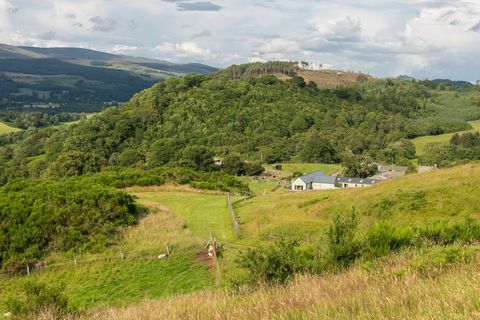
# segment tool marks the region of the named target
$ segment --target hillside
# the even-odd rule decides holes
[[[418,229],[431,226],[432,238],[454,237],[466,215],[476,219],[480,216],[480,199],[471,191],[471,187],[480,183],[480,164],[472,164],[419,175],[412,175],[364,189],[293,193],[282,190],[271,191],[274,184],[249,180],[258,195],[249,199],[235,198],[235,209],[241,220],[241,240],[235,239],[225,202],[225,194],[169,184],[161,187],[133,187],[125,190],[138,198],[137,202],[149,208],[150,212],[138,225],[125,229],[122,239],[103,253],[83,253],[77,255],[78,265],[74,266],[71,254],[54,254],[46,258],[46,268],[33,271],[30,277],[1,278],[0,302],[21,295],[21,286],[28,281],[65,283],[65,294],[73,305],[82,308],[85,318],[128,319],[134,314],[144,319],[161,314],[168,318],[179,316],[175,312],[183,309],[182,318],[192,319],[207,316],[220,319],[232,319],[231,306],[246,319],[254,319],[260,316],[300,317],[304,314],[330,314],[332,318],[357,316],[361,319],[373,314],[379,317],[395,312],[406,317],[425,307],[424,300],[426,292],[433,300],[431,289],[436,288],[435,301],[450,306],[452,292],[466,299],[477,286],[470,280],[478,277],[475,267],[478,260],[478,246],[447,242],[440,244],[407,245],[387,252],[384,258],[365,258],[347,270],[328,271],[319,275],[302,276],[286,286],[248,287],[236,291],[231,287],[245,275],[235,262],[245,249],[273,244],[275,238],[297,236],[307,248],[325,244],[325,236],[334,215],[349,216],[354,205],[360,218],[360,237],[366,237],[376,225]],[[216,234],[224,248],[220,264],[224,289],[215,292],[215,268],[202,255],[210,233]],[[377,292],[389,291],[392,303],[386,309],[377,307],[385,301]],[[449,312],[474,312],[474,306],[469,304],[465,309],[453,304]],[[173,254],[165,261],[155,258],[168,245]],[[351,288],[341,295],[346,299],[339,299],[338,286]],[[450,225],[456,229],[445,235],[439,231]],[[216,306],[215,313],[204,305],[209,300]],[[362,308],[346,308],[354,299]],[[437,315],[441,310],[429,310],[425,317]],[[478,226],[472,223],[470,232],[477,236]],[[406,235],[405,231],[398,230],[397,236]],[[204,291],[183,296],[177,294]],[[453,279],[463,282],[454,285]],[[409,301],[408,308],[401,301]],[[260,309],[251,308],[252,303]],[[308,287],[309,296],[304,295]]]
[[[0,44],[0,109],[7,109],[14,110],[19,109],[37,110],[48,109],[56,111],[99,111],[106,105],[127,101],[133,94],[173,75],[183,75],[189,73],[207,74],[217,69],[200,64],[177,64],[151,59],[110,54],[87,49],[75,48],[51,48],[17,47]]]
[[[3,183],[20,175],[25,176],[51,175],[62,176],[84,171],[83,166],[94,172],[117,166],[124,167],[149,168],[165,164],[190,167],[203,170],[215,170],[208,159],[233,155],[257,163],[296,162],[338,164],[354,154],[382,162],[408,165],[416,157],[414,145],[407,138],[463,130],[469,127],[467,120],[480,118],[480,109],[473,103],[478,96],[477,88],[462,91],[431,88],[421,82],[387,81],[369,81],[355,86],[332,89],[322,89],[298,76],[290,63],[273,63],[234,66],[210,75],[189,75],[183,78],[172,78],[137,94],[127,103],[107,110],[68,128],[26,132],[22,135],[10,136],[0,144],[19,150],[13,154],[6,149],[0,149],[6,160],[0,174]],[[35,167],[23,166],[32,157],[40,157]],[[290,79],[282,81],[273,75],[279,72],[289,75]]]
[[[88,319],[125,320],[135,318],[149,320],[161,318],[176,319],[272,319],[406,319],[441,319],[445,318],[464,319],[473,319],[478,316],[477,295],[480,280],[478,246],[475,250],[453,247],[445,249],[441,248],[419,254],[407,253],[398,257],[371,265],[358,266],[344,273],[333,273],[319,277],[303,276],[286,286],[263,287],[257,290],[244,290],[239,292],[223,291],[209,291],[160,300],[147,300],[133,306],[104,308],[88,313],[79,319]],[[434,259],[434,264],[428,259]]]

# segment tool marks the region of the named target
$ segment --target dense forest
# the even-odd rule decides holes
[[[333,89],[318,89],[314,82],[305,83],[304,79],[295,75],[284,81],[265,73],[269,70],[273,73],[282,72],[282,62],[264,66],[257,64],[231,67],[213,75],[191,75],[181,78],[172,78],[135,95],[129,102],[106,110],[69,128],[52,128],[16,133],[0,137],[0,158],[4,165],[0,167],[0,184],[19,177],[70,176],[102,171],[110,167],[149,169],[166,165],[184,167],[202,171],[218,171],[211,158],[234,155],[257,164],[247,170],[253,174],[258,171],[259,164],[293,160],[308,162],[339,163],[353,154],[366,156],[380,162],[407,164],[415,157],[414,147],[408,138],[468,129],[467,118],[480,117],[480,106],[477,106],[478,88],[460,89],[433,82],[383,80]],[[465,117],[452,117],[439,113],[444,109],[461,114],[465,109],[452,110],[457,106],[443,106],[437,105],[445,92],[450,96],[463,94],[454,99],[469,107]],[[293,72],[291,63],[284,63],[285,73]]]

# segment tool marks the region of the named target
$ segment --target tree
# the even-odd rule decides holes
[[[351,177],[366,178],[373,175],[377,173],[378,169],[377,164],[373,160],[373,159],[368,156],[362,155],[356,155],[352,153],[346,153],[343,157],[342,164],[344,168],[344,175]]]
[[[213,158],[214,154],[211,150],[205,147],[201,146],[188,146],[182,151],[181,156],[178,162],[181,166],[184,166],[188,168],[191,168],[198,171],[213,171],[217,169],[214,163]]]
[[[231,154],[226,156],[223,160],[223,170],[227,173],[231,175],[244,175],[246,170],[246,166],[245,161],[242,160],[238,155],[234,154]]]
[[[308,162],[319,163],[337,163],[339,159],[337,154],[335,150],[330,143],[326,138],[319,135],[318,131],[314,130],[309,133],[309,134],[303,147],[300,153],[300,157],[302,161]]]

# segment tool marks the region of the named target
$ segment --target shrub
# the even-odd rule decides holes
[[[471,243],[480,239],[480,223],[469,217],[467,217],[462,220],[457,222],[440,221],[428,224],[415,228],[416,234],[415,234],[417,243],[422,244],[422,242],[427,242],[439,245],[448,245],[456,242]]]
[[[381,222],[376,224],[367,231],[364,242],[365,255],[369,257],[378,257],[386,255],[412,244],[413,237],[413,233],[410,228],[399,228],[388,222]]]
[[[304,271],[306,269],[304,261],[310,259],[302,259],[306,256],[300,252],[299,245],[299,241],[294,239],[275,241],[274,245],[254,249],[250,249],[237,260],[238,266],[245,268],[249,271],[249,279],[252,283],[259,282],[275,284],[281,284],[285,283],[298,272]]]
[[[54,319],[59,319],[66,315],[66,314],[74,312],[74,309],[70,306],[67,298],[63,293],[63,288],[56,286],[52,286],[42,283],[29,281],[25,283],[23,287],[24,295],[21,299],[9,299],[6,304],[7,309],[13,315],[15,319],[37,319],[39,315],[47,313]]]
[[[358,258],[361,254],[361,243],[357,238],[357,233],[359,222],[354,211],[350,216],[344,217],[337,215],[333,216],[333,221],[327,232],[327,245],[328,255],[332,262],[345,266],[350,264]]]

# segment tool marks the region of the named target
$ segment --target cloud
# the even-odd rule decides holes
[[[475,25],[469,30],[476,32],[480,32],[480,21]]]
[[[117,23],[114,19],[99,17],[101,16],[95,16],[90,19],[90,21],[93,25],[91,29],[95,31],[106,32],[112,31],[116,28]]]
[[[360,18],[348,16],[343,18],[331,21],[317,23],[313,29],[316,33],[316,37],[321,37],[328,41],[335,42],[357,42],[362,40],[362,29],[361,22]]]
[[[213,3],[209,2],[191,2],[193,3],[185,2],[178,2],[177,5],[177,9],[180,11],[219,11],[223,8],[222,7]]]
[[[130,46],[122,44],[115,44],[111,51],[116,54],[131,54],[139,50],[139,47],[135,46]]]
[[[200,32],[193,35],[192,36],[193,39],[200,38],[207,38],[212,36],[212,32],[209,30],[204,30]]]
[[[214,57],[210,49],[204,49],[200,47],[194,42],[172,43],[168,42],[164,42],[154,47],[152,51],[163,59],[183,59],[187,58],[192,59],[199,59],[204,60]]]
[[[52,31],[47,31],[49,32],[43,33],[38,35],[38,38],[42,40],[51,40],[55,39],[56,35],[56,32]]]

